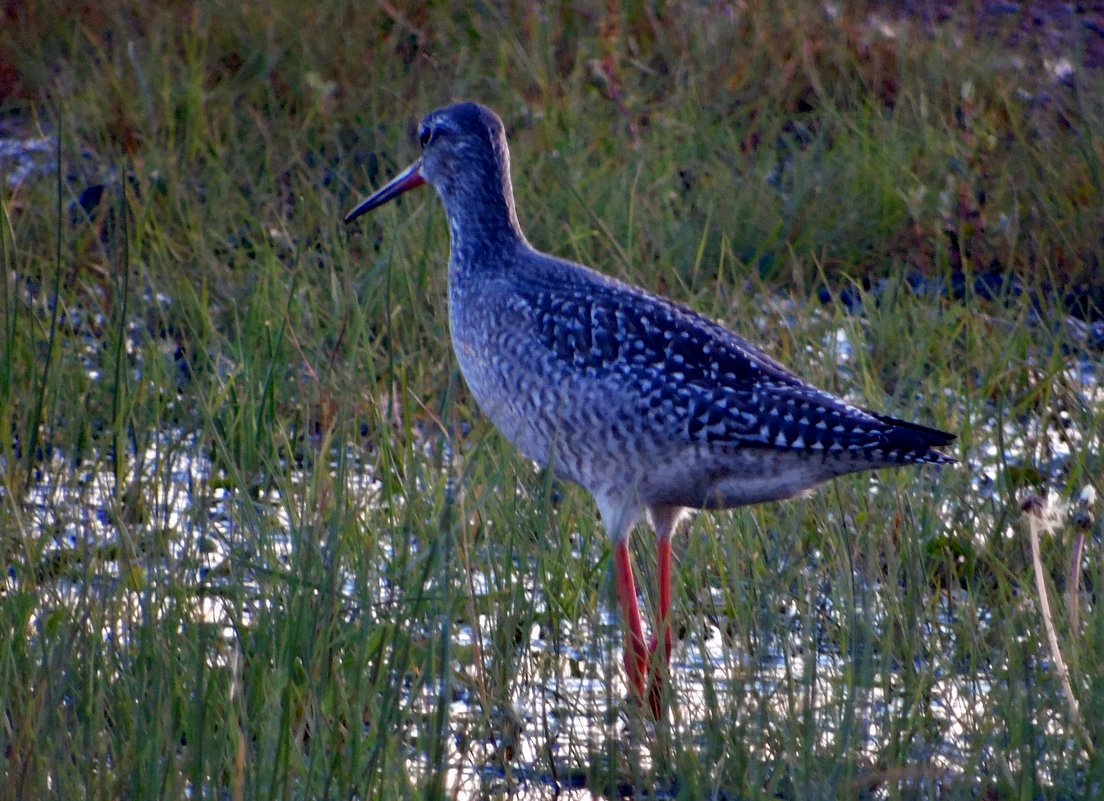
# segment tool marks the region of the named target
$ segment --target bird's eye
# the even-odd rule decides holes
[[[428,125],[421,128],[419,135],[419,140],[422,147],[425,148],[433,138],[433,132]]]

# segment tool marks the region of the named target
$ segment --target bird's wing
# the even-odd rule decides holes
[[[898,428],[898,421],[868,412],[802,381],[761,351],[718,324],[685,307],[586,271],[577,282],[545,287],[533,280],[517,297],[526,307],[537,339],[564,368],[616,378],[635,401],[637,414],[663,423],[690,442],[831,451],[897,447],[912,450],[942,444],[932,436],[943,433],[917,426]]]

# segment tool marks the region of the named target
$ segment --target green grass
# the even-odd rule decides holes
[[[1017,17],[959,16],[927,28],[916,19],[886,37],[869,9],[847,5],[835,19],[813,4],[558,6],[338,3],[307,12],[292,4],[40,3],[9,6],[0,33],[0,136],[47,136],[60,147],[31,178],[0,193],[0,466],[0,798],[334,798],[551,797],[555,781],[603,795],[739,798],[1074,798],[1100,795],[1104,641],[1099,505],[1059,517],[1042,550],[1061,645],[1083,720],[1074,726],[1044,638],[1021,504],[1034,493],[1056,508],[1101,483],[1104,404],[1073,368],[1100,363],[1063,324],[1065,294],[1100,286],[1104,94],[1099,70],[1081,67],[1082,41],[1055,22],[1045,37]],[[591,498],[534,470],[490,427],[466,392],[448,345],[445,292],[446,224],[432,191],[411,194],[346,229],[342,213],[415,156],[414,125],[429,109],[465,97],[496,107],[509,127],[520,216],[534,244],[673,297],[725,322],[809,379],[867,406],[958,432],[958,469],[842,479],[808,500],[698,517],[676,544],[676,660],[670,721],[655,728],[624,698],[606,540]],[[1018,279],[1029,292],[998,303],[911,290],[910,274],[936,281],[992,271]],[[1069,85],[1055,82],[1043,66],[1055,46],[1077,67]],[[816,298],[819,286],[863,297],[862,316]],[[1078,594],[1068,595],[1072,539],[1087,536]],[[645,594],[650,590],[651,540],[638,535],[635,556]],[[104,198],[85,215],[76,198],[98,183]]]

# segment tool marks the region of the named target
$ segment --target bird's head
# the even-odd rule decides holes
[[[422,156],[376,192],[358,204],[345,217],[346,224],[415,187],[428,183],[438,191],[450,216],[474,210],[486,214],[505,210],[510,218],[514,215],[509,172],[509,156],[503,123],[493,111],[477,103],[465,102],[436,110],[425,117],[419,128],[419,140],[422,150]]]

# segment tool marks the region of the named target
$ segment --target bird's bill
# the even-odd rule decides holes
[[[418,159],[377,191],[359,203],[345,217],[343,221],[347,224],[364,214],[384,204],[403,193],[426,183],[422,170],[422,160]]]

